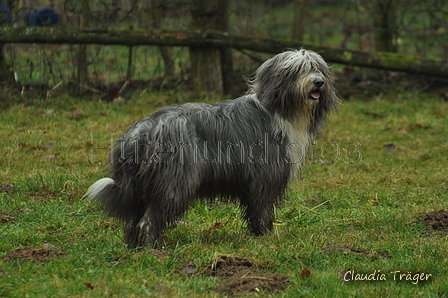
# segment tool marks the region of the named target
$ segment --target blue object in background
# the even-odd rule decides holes
[[[10,10],[8,6],[3,2],[1,2],[0,7],[0,25],[6,25],[11,23],[12,19],[12,15]]]
[[[31,10],[26,13],[25,20],[27,25],[30,26],[47,27],[57,25],[59,22],[59,14],[52,8],[46,7],[42,7],[40,8]]]

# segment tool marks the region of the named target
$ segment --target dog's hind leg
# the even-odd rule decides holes
[[[248,225],[249,230],[256,235],[263,235],[271,231],[273,226],[274,214],[274,204],[275,200],[270,198],[260,199],[260,197],[251,197],[245,200],[241,200],[241,202],[243,209],[244,218]]]
[[[125,243],[130,247],[135,247],[137,242],[138,236],[137,225],[139,221],[140,218],[132,218],[128,220],[127,220],[124,232]]]
[[[140,219],[136,218],[130,219],[127,223],[125,229],[125,240],[127,244],[131,247],[139,247],[152,248],[158,245],[158,241],[161,237],[164,229],[166,225],[166,221],[161,212],[160,212],[154,208],[149,207]]]

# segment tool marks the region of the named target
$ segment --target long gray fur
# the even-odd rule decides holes
[[[211,105],[203,103],[191,103],[163,108],[146,118],[133,124],[112,150],[110,160],[110,179],[101,179],[91,186],[85,196],[97,200],[103,204],[107,213],[126,222],[125,241],[132,247],[154,247],[166,226],[183,214],[194,200],[220,197],[239,200],[249,230],[258,236],[271,231],[274,218],[274,205],[283,195],[289,181],[299,172],[313,137],[317,136],[324,123],[329,111],[336,109],[338,102],[329,68],[321,56],[312,51],[300,50],[281,53],[261,65],[249,83],[249,95]]]

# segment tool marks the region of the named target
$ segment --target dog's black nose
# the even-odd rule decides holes
[[[316,87],[319,88],[323,86],[324,84],[324,80],[320,78],[316,78],[313,82]]]

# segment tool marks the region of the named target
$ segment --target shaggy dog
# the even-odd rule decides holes
[[[274,206],[277,200],[283,196],[288,182],[299,172],[313,137],[317,135],[322,127],[329,111],[336,109],[338,102],[329,68],[321,56],[314,51],[302,50],[286,51],[268,60],[259,67],[253,79],[247,81],[250,88],[247,96],[211,105],[203,103],[191,103],[165,107],[146,118],[133,124],[112,150],[110,160],[110,178],[100,179],[90,187],[85,196],[103,203],[106,213],[126,222],[124,234],[126,243],[132,247],[153,247],[162,235],[163,230],[185,212],[195,199],[220,197],[238,199],[249,229],[254,235],[262,235],[272,230],[274,217]]]

